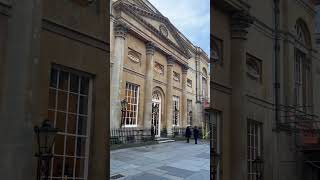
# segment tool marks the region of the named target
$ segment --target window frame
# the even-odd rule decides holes
[[[140,98],[140,85],[130,82],[127,81],[125,87],[125,97],[124,97],[128,104],[128,108],[131,104],[132,105],[131,101],[128,101],[127,90],[127,85],[129,84],[133,86],[131,87],[137,87],[137,94],[135,98],[137,99],[137,103],[133,105],[136,106],[136,110],[131,112],[135,112],[136,114],[135,119],[135,123],[132,125],[127,125],[126,122],[126,117],[128,113],[128,110],[126,110],[125,115],[125,117],[123,117],[123,115],[122,113],[121,120],[124,118],[125,118],[124,121],[123,127],[126,128],[134,127],[138,127],[139,108]],[[130,91],[133,92],[133,91],[134,90]]]

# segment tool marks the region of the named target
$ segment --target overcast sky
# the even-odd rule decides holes
[[[194,45],[201,47],[209,56],[210,46],[210,0],[149,0],[164,16],[168,17],[172,24],[191,41]]]

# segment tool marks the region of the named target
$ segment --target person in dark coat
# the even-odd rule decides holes
[[[197,140],[199,136],[199,131],[196,125],[193,130],[194,140],[195,138],[195,144],[197,144]]]
[[[186,128],[185,136],[187,139],[187,143],[189,143],[189,139],[191,136],[191,130],[189,126]]]

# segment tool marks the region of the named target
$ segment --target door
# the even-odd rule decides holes
[[[160,133],[161,115],[161,98],[160,94],[156,92],[156,93],[153,94],[152,105],[152,123],[154,131],[154,133],[156,137],[160,137]]]

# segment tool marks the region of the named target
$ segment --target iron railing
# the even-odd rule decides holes
[[[115,129],[111,129],[110,134],[110,143],[111,145],[120,144],[126,144],[143,143],[154,140],[154,136],[150,129],[146,129],[130,128],[117,128]]]

